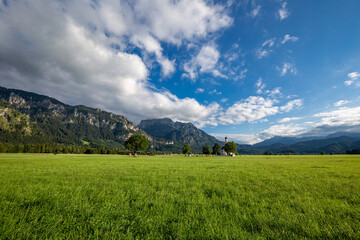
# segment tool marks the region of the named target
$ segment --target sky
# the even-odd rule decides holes
[[[324,136],[336,132],[360,132],[360,1],[356,0],[300,0],[238,0],[215,1],[197,0],[125,0],[111,1],[89,0],[57,0],[49,1],[1,0],[0,5],[0,86],[20,89],[50,96],[70,105],[86,105],[123,115],[136,124],[142,120],[167,117],[176,121],[191,122],[206,132],[222,140],[226,136],[239,143],[255,143],[276,136]]]

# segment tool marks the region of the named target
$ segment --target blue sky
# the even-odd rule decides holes
[[[168,117],[174,120],[186,122],[190,121],[205,131],[221,139],[226,136],[240,143],[254,143],[277,135],[286,136],[298,136],[325,135],[341,131],[360,131],[360,2],[355,0],[283,1],[229,1],[182,0],[90,1],[86,0],[72,1],[4,1],[0,3],[0,86],[21,89],[51,96],[69,104],[82,104],[103,109],[126,116],[136,124],[143,119]]]

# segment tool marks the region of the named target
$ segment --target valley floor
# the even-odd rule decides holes
[[[35,154],[0,154],[0,239],[55,238],[84,239],[92,238],[123,239],[239,239],[243,238],[260,239],[360,239],[360,155],[306,156],[237,156],[233,158],[221,157],[147,156],[134,157],[115,155],[57,155]]]

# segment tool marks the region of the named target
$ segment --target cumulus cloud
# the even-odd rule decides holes
[[[288,34],[287,33],[284,37],[284,38],[281,43],[284,44],[288,41],[293,41],[294,42],[299,40],[299,38],[297,37],[292,36],[294,37],[292,37]]]
[[[360,78],[360,73],[356,72],[352,72],[348,74],[348,77],[353,80],[356,80]]]
[[[355,82],[352,80],[348,80],[344,82],[345,84],[345,85],[349,86],[353,84]]]
[[[281,111],[288,112],[292,110],[296,107],[300,108],[303,104],[303,100],[301,99],[296,99],[291,101],[290,101],[285,105],[281,107],[280,108]]]
[[[175,71],[175,61],[167,58],[163,53],[162,42],[179,46],[185,41],[195,41],[232,24],[232,20],[221,5],[210,4],[202,0],[181,0],[177,1],[147,0],[105,2],[83,0],[77,1],[11,1],[1,7],[0,22],[0,75],[3,86],[22,89],[52,96],[69,104],[85,104],[125,115],[135,122],[145,118],[170,117],[177,120],[198,122],[205,121],[219,111],[220,106],[215,103],[204,105],[198,103],[195,99],[188,98],[180,99],[168,91],[155,89],[148,80],[149,70],[145,63],[147,58],[153,58],[161,65],[163,75],[167,76]],[[213,51],[208,62],[203,58],[200,65],[201,71],[209,71],[218,58],[216,51]],[[132,53],[133,47],[137,47],[146,54],[145,58]]]
[[[338,107],[346,104],[351,102],[352,101],[344,100],[340,100],[334,103],[335,108],[336,107]]]
[[[284,20],[285,19],[289,16],[289,12],[286,7],[287,6],[287,2],[283,2],[281,7],[278,11],[278,16],[280,20]]]
[[[228,108],[225,112],[221,112],[218,119],[220,124],[239,124],[245,122],[253,122],[264,118],[270,116],[283,112],[288,112],[296,107],[300,107],[302,104],[302,100],[298,99],[291,101],[282,106],[274,106],[278,101],[273,99],[265,98],[258,96],[251,96],[246,99],[237,102]]]
[[[255,86],[257,89],[256,93],[259,94],[266,94],[270,97],[275,98],[279,96],[282,96],[281,89],[281,87],[277,87],[272,90],[266,90],[266,84],[264,83],[262,78],[260,77],[257,81],[255,85]]]
[[[245,122],[252,122],[264,118],[268,116],[277,114],[279,112],[279,108],[276,106],[274,106],[274,101],[270,99],[265,99],[262,97],[251,96],[244,100],[238,102],[233,105],[226,110],[219,118],[220,122],[224,124],[237,124]]]
[[[268,90],[265,92],[269,95],[268,96],[275,98],[274,97],[278,96],[282,96],[281,89],[281,87],[277,87],[272,90]]]
[[[352,72],[348,74],[348,78],[350,79],[344,82],[345,84],[345,85],[349,86],[353,84],[355,82],[360,78],[360,73],[358,72]]]
[[[204,89],[202,88],[197,88],[195,91],[195,93],[203,93],[204,91]]]
[[[184,70],[188,74],[184,76],[191,78],[192,80],[196,80],[198,73],[196,72],[205,73],[210,73],[216,77],[223,77],[223,78],[227,77],[220,73],[218,69],[216,69],[216,66],[220,57],[220,54],[215,45],[204,45],[200,50],[198,54],[188,62],[184,64]]]
[[[296,74],[297,72],[297,70],[293,64],[289,63],[284,63],[282,67],[282,68],[277,67],[279,68],[277,69],[281,71],[280,75],[283,76],[287,74],[289,72],[293,74]]]

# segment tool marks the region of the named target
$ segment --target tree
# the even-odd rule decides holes
[[[184,145],[182,149],[183,154],[189,154],[191,150],[190,146],[188,145]]]
[[[149,144],[149,143],[145,136],[141,135],[133,135],[128,139],[127,139],[125,143],[125,147],[130,150],[132,150],[133,154],[136,155],[137,151],[141,150],[145,150],[148,148]]]
[[[212,149],[213,149],[213,150],[212,154],[217,155],[221,155],[221,147],[219,143],[215,143]]]
[[[234,154],[238,151],[236,150],[237,148],[236,144],[232,141],[233,142],[227,142],[224,147],[225,152],[228,154],[232,153]]]
[[[320,152],[321,155],[325,155],[325,152],[323,151]]]
[[[211,150],[209,145],[205,146],[204,146],[202,151],[204,155],[205,154],[207,155],[211,154]]]

